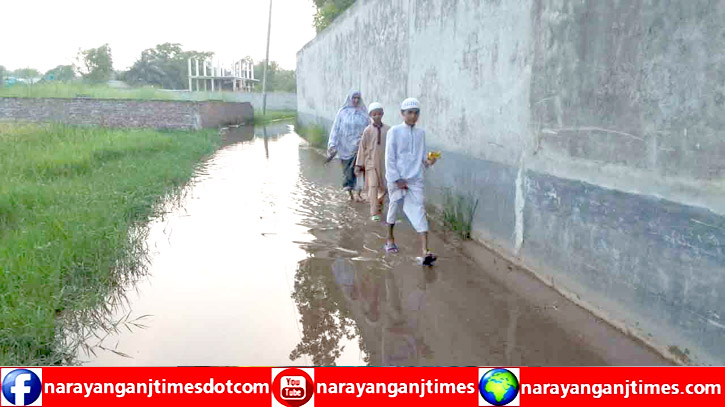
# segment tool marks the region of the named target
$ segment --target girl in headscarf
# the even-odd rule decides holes
[[[332,157],[336,154],[341,161],[343,173],[343,189],[348,191],[351,200],[355,199],[353,193],[356,188],[355,162],[362,133],[370,122],[365,104],[363,103],[360,91],[351,91],[347,97],[344,104],[337,114],[330,133],[328,144],[328,157]],[[358,190],[358,200],[362,200],[360,187]]]

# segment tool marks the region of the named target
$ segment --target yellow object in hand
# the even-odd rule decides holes
[[[430,151],[429,153],[428,151],[427,158],[430,160],[436,160],[440,158],[441,157],[441,153],[436,151]]]

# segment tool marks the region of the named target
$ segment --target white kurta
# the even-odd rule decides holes
[[[409,183],[423,180],[423,173],[425,166],[426,152],[425,131],[417,127],[403,123],[390,128],[387,134],[385,157],[386,175],[387,183],[392,184],[401,179],[405,180]]]
[[[416,231],[420,233],[428,231],[428,224],[425,211],[424,182],[423,175],[425,167],[426,152],[425,133],[422,129],[402,123],[391,128],[388,132],[386,140],[385,163],[390,203],[387,218],[388,224],[396,224],[399,208],[401,204],[403,211]],[[407,181],[408,189],[403,190],[398,188],[395,182],[401,179]]]

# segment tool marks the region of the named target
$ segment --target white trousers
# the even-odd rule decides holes
[[[390,201],[388,210],[387,219],[387,224],[395,224],[401,207],[404,213],[415,230],[419,233],[427,232],[429,227],[426,215],[423,182],[408,183],[408,189],[400,190],[395,183],[388,185],[389,197]]]

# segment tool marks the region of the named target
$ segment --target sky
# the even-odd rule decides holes
[[[58,65],[73,64],[79,49],[95,48],[106,43],[110,44],[115,70],[126,70],[137,60],[143,50],[165,42],[181,43],[184,50],[213,51],[217,60],[225,65],[249,55],[256,61],[264,60],[265,54],[269,0],[235,0],[187,1],[171,0],[131,0],[110,2],[94,0],[38,0],[32,2],[32,7],[22,7],[10,18],[3,18],[0,27],[0,65],[11,70],[28,67],[44,72]],[[284,69],[295,69],[296,52],[315,36],[313,21],[314,8],[312,0],[273,0],[270,60],[279,62]]]

